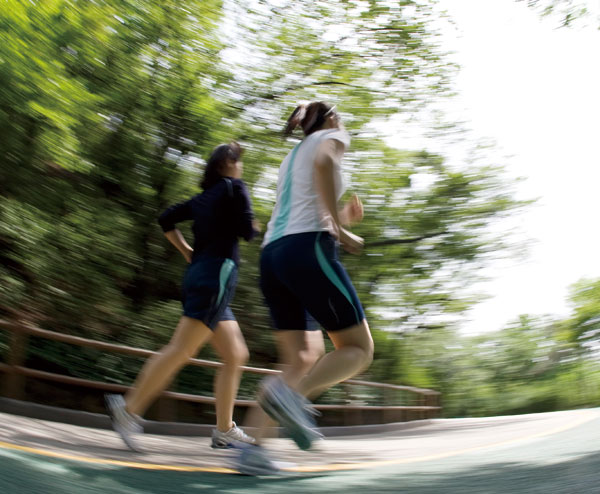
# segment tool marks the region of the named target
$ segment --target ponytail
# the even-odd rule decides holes
[[[300,125],[306,114],[306,104],[301,104],[297,106],[288,119],[286,126],[284,130],[284,136],[290,136],[294,130]]]
[[[305,135],[307,136],[316,131],[321,129],[325,122],[327,115],[331,113],[334,107],[324,102],[310,102],[312,103],[298,105],[288,119],[284,132],[284,136],[289,136],[299,126],[301,126]]]

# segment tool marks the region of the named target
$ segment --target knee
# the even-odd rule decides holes
[[[362,349],[363,351],[363,358],[364,366],[366,367],[370,365],[372,363],[374,354],[374,344],[372,339],[370,339],[368,343],[364,345]]]
[[[237,367],[245,365],[249,359],[249,352],[246,345],[236,345],[235,347],[228,349],[230,350],[226,354],[222,356],[224,364],[228,366]]]
[[[316,348],[311,348],[305,349],[299,352],[295,359],[294,363],[296,368],[306,371],[310,370],[314,365],[321,357],[325,352],[324,348],[318,347]]]
[[[316,347],[311,350],[311,354],[312,364],[316,363],[325,353],[325,348],[324,344],[320,344],[322,345]]]
[[[374,354],[374,344],[373,339],[366,320],[364,320],[360,329],[361,330],[358,336],[352,343],[359,349],[359,356],[357,357],[362,364],[363,370],[367,367],[372,363]]]
[[[350,345],[346,348],[352,348],[354,351],[354,357],[353,357],[363,370],[370,366],[373,360],[374,350],[374,346],[372,340],[368,341],[370,342],[366,342],[359,344]]]

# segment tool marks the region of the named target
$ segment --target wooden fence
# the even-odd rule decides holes
[[[116,353],[139,357],[147,358],[157,353],[149,350],[120,345],[83,338],[42,329],[25,322],[5,320],[0,319],[0,328],[9,331],[9,341],[4,363],[0,363],[0,371],[5,375],[0,390],[3,396],[16,399],[25,399],[24,392],[25,379],[29,378],[50,381],[67,385],[80,386],[110,392],[124,392],[128,390],[128,386],[73,377],[25,367],[29,337],[37,337],[82,347],[92,348],[105,352]],[[441,409],[439,392],[427,389],[350,379],[344,382],[344,385],[383,389],[383,405],[369,405],[360,403],[328,404],[318,404],[314,407],[325,413],[329,411],[341,412],[341,423],[335,425],[356,425],[361,423],[361,414],[378,413],[378,423],[388,423],[431,418],[439,416]],[[164,391],[161,397],[175,400],[214,405],[215,397]],[[415,394],[411,404],[397,404],[391,395],[398,391]],[[190,359],[187,365],[215,368],[220,367],[223,363],[200,359]],[[278,370],[244,366],[242,371],[259,374],[278,374]],[[246,407],[255,406],[255,401],[238,399],[235,403],[237,407]]]

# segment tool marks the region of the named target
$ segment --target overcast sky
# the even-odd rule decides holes
[[[521,2],[513,0],[453,0],[442,5],[455,21],[455,27],[444,29],[446,47],[456,52],[455,59],[463,67],[457,79],[459,98],[456,103],[475,137],[494,139],[497,154],[508,157],[501,160],[511,175],[526,178],[518,187],[519,197],[539,198],[538,203],[516,219],[516,224],[534,241],[527,259],[498,262],[488,273],[494,279],[476,288],[490,294],[491,298],[475,307],[462,327],[465,334],[497,330],[522,313],[568,315],[568,286],[584,277],[600,277],[600,31],[591,27],[558,28],[556,20],[542,19]],[[600,2],[593,0],[591,7],[598,7]]]

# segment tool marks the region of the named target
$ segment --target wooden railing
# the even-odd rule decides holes
[[[146,358],[156,354],[153,351],[78,337],[42,329],[29,323],[0,319],[0,328],[10,332],[9,342],[4,363],[0,363],[0,371],[5,374],[1,394],[7,398],[24,399],[23,392],[26,378],[31,378],[113,392],[124,392],[128,390],[128,386],[79,378],[24,367],[27,354],[28,339],[32,336],[83,347],[93,348],[104,352],[117,353]],[[432,390],[413,387],[350,379],[343,382],[344,385],[380,388],[384,390],[384,405],[368,405],[360,403],[332,404],[316,404],[316,409],[323,411],[343,411],[343,425],[356,424],[361,413],[378,412],[382,415],[378,423],[386,423],[438,417],[441,411],[440,400],[440,393]],[[214,404],[214,397],[166,391],[160,397],[190,402],[209,404]],[[397,391],[414,393],[416,403],[402,405],[389,403],[393,400],[388,395]],[[200,359],[190,359],[187,365],[215,368],[222,367],[223,363]],[[281,371],[276,370],[245,366],[242,371],[259,374],[276,374]],[[239,407],[248,407],[256,405],[256,401],[239,399],[234,403]]]

